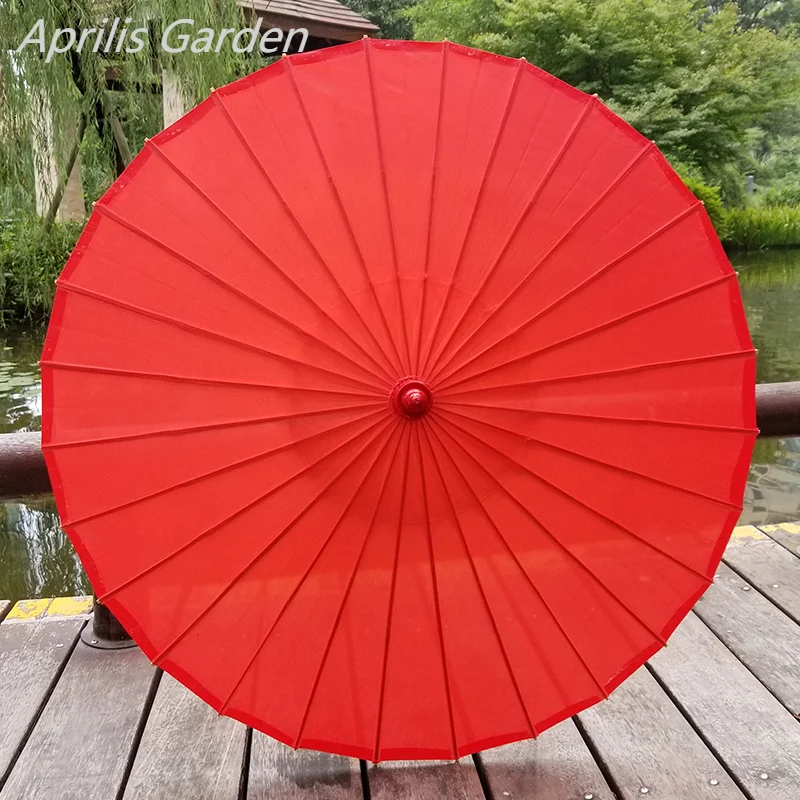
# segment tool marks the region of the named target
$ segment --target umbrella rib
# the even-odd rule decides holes
[[[574,641],[560,621],[551,606],[524,567],[516,553],[490,514],[484,503],[466,477],[462,469],[445,447],[439,436],[434,431],[433,433],[472,495],[480,507],[485,518],[502,542],[514,562],[535,594],[539,599],[575,655],[604,699],[609,697],[601,680],[596,676]],[[456,443],[461,449],[499,488],[508,493],[495,476],[488,470],[448,432],[438,423],[438,427]],[[548,531],[536,518],[530,515],[543,530]],[[511,498],[517,503],[516,498]]]
[[[362,39],[366,60],[368,80],[370,91],[377,150],[379,162],[385,209],[388,224],[391,254],[397,281],[398,299],[402,322],[401,326],[407,359],[405,373],[409,374],[412,368],[411,353],[407,329],[408,318],[406,312],[401,285],[394,224],[390,201],[379,115],[372,63],[372,41],[369,37]]]
[[[569,336],[538,349],[485,369],[478,373],[461,378],[451,383],[437,386],[437,390],[450,389],[476,377],[483,376],[564,346],[591,335],[604,331],[635,318],[642,316],[671,304],[685,299],[722,284],[736,279],[736,272],[731,272],[709,280],[683,291],[674,294],[650,304]],[[446,382],[453,375],[441,379]]]
[[[498,454],[518,468],[522,470],[538,481],[549,487],[554,491],[598,517],[634,539],[653,551],[676,564],[696,577],[710,584],[712,579],[682,561],[619,523],[615,520],[580,500],[550,481],[544,478],[523,464],[516,461],[503,451],[494,445],[451,420],[444,418],[447,423],[480,444]]]
[[[676,225],[696,212],[702,207],[702,201],[696,201],[650,234],[604,265],[512,330],[448,373],[446,369],[456,358],[483,327],[489,319],[493,318],[498,310],[504,307],[527,282],[564,240],[566,235],[541,259],[535,264],[525,277],[479,324],[461,343],[437,374],[444,380],[460,371],[475,360],[545,316],[568,299],[581,291],[634,254],[657,239]],[[649,151],[649,147],[640,152],[640,156]],[[568,234],[576,229],[571,228]],[[627,173],[629,166],[623,175]]]
[[[416,375],[420,375],[423,327],[426,313],[427,293],[428,284],[430,279],[429,272],[432,241],[433,213],[439,153],[442,113],[446,80],[447,55],[449,51],[449,42],[446,40],[441,43],[442,55],[441,73],[436,129],[431,176],[430,198],[428,213],[424,269],[418,318],[417,337],[414,360],[414,370]]]
[[[387,613],[386,632],[384,646],[380,685],[373,762],[379,762],[380,744],[388,668],[388,659],[394,610],[401,538],[405,516],[407,489],[410,465],[411,429],[407,428],[408,432],[400,497],[400,511],[398,516],[397,531],[393,561],[389,603]]]
[[[325,170],[327,179],[348,232],[349,237],[358,256],[358,261],[365,280],[370,289],[371,295],[379,314],[386,334],[397,359],[397,365],[402,373],[402,360],[383,308],[378,298],[376,288],[372,280],[350,219],[324,153],[298,85],[290,59],[286,58],[281,60],[285,68],[285,73],[288,77],[316,150]]]
[[[517,68],[501,119],[497,129],[491,151],[482,175],[481,181],[456,261],[451,279],[447,285],[444,298],[438,312],[430,339],[430,343],[423,363],[427,366],[428,361],[439,331],[444,314],[450,299],[451,291],[459,271],[466,245],[473,227],[474,220],[481,202],[490,171],[493,165],[499,146],[511,109],[525,64],[524,58],[517,61]],[[422,328],[420,324],[420,339],[418,343],[417,364],[418,374],[422,368],[420,364],[421,356],[421,332]],[[428,239],[428,246],[426,256],[426,277],[431,240],[431,227],[429,224]],[[444,73],[442,79],[442,88],[440,98],[440,113],[444,86]],[[437,126],[437,153],[439,128]],[[433,192],[431,198],[431,212],[433,203]]]
[[[237,690],[248,674],[256,660],[263,650],[273,632],[281,620],[337,532],[364,487],[365,481],[362,481],[356,488],[352,496],[335,522],[307,568],[281,607],[244,669],[240,674],[220,706],[219,713],[224,714]],[[287,528],[287,532],[293,528],[305,514],[355,462],[351,462],[345,470],[334,478],[308,506]],[[379,449],[368,469],[368,473],[373,469],[388,446],[395,431],[400,424],[398,420],[393,431]],[[261,551],[234,580],[229,589],[265,555],[274,543]],[[374,444],[379,437],[375,437],[369,444]],[[359,458],[363,453],[366,448],[359,452]]]
[[[310,392],[315,393],[338,394],[363,398],[374,398],[373,402],[385,401],[386,395],[378,393],[350,392],[343,392],[320,389],[313,387],[302,387],[260,383],[191,376],[184,376],[172,373],[158,373],[99,366],[60,362],[44,359],[39,362],[40,367],[46,368],[130,377],[218,386],[229,386],[239,388],[276,389],[297,392]]]
[[[420,427],[416,426],[416,437],[417,451],[419,456],[420,474],[427,541],[434,604],[438,633],[438,637],[450,728],[452,738],[453,754],[454,759],[458,759],[458,748],[455,723],[452,704],[451,682],[448,669],[443,627],[441,616],[441,607],[439,595],[437,574],[433,546],[433,538],[428,495],[426,474],[422,452]]]
[[[602,422],[654,425],[659,425],[725,433],[750,434],[757,434],[759,429],[736,426],[717,425],[675,420],[663,420],[640,417],[610,417],[601,415],[559,411],[547,409],[524,408],[478,403],[470,403],[437,399],[437,405],[441,407],[455,406],[465,408],[478,408],[493,411],[509,412],[547,416],[561,417],[580,420],[590,420]]]
[[[95,445],[99,445],[150,438],[167,435],[180,435],[191,434],[211,430],[239,427],[322,415],[369,408],[376,403],[354,405],[304,411],[278,415],[243,419],[224,422],[203,424],[181,428],[172,428],[89,439],[58,442],[42,443],[42,450],[48,450]]]
[[[312,469],[337,452],[378,426],[378,421],[364,430],[356,434],[330,451],[304,467],[279,484],[238,509],[210,527],[198,534],[192,539],[113,588],[98,596],[98,601],[104,602],[190,548],[200,540],[220,529],[225,525],[254,507],[272,495]]]
[[[735,510],[742,511],[741,506],[726,500],[671,483],[647,474],[584,454],[566,447],[554,444],[533,436],[525,436],[526,441],[532,441],[543,446],[616,471],[635,476],[656,484]],[[453,410],[445,412],[507,434],[520,436],[519,432],[494,423],[490,423]]]
[[[383,415],[383,410],[376,410],[310,435],[301,439],[285,443],[263,452],[229,463],[210,471],[179,482],[125,502],[69,521],[61,521],[64,527],[70,527],[114,513],[168,493],[219,475],[234,469],[251,464],[302,444],[305,444],[329,433],[340,430],[364,421],[379,414]]]
[[[343,297],[381,354],[382,350],[374,335],[358,312],[352,300],[347,294],[331,268],[315,244],[306,230],[281,194],[261,161],[257,156],[246,137],[227,107],[220,92],[213,91],[212,96],[215,103],[221,110],[223,115],[262,176],[266,181],[279,201],[282,207],[315,255],[320,263],[329,274]],[[348,338],[355,344],[359,351],[371,361],[374,366],[383,371],[384,376],[392,380],[390,372],[353,337],[348,334]],[[324,315],[333,321],[329,314]]]
[[[734,360],[745,357],[754,357],[757,351],[752,349],[687,358],[642,364],[605,371],[588,373],[580,373],[568,375],[486,387],[482,387],[481,392],[525,388],[553,384],[596,379],[687,365],[702,364],[722,360]],[[462,396],[474,393],[475,389],[463,389],[459,391],[452,391],[448,388],[439,391],[438,397]],[[457,383],[463,383],[473,378],[468,378]]]
[[[278,266],[254,240],[185,173],[178,167],[151,138],[146,143],[167,165],[215,211],[244,242],[248,244],[258,257],[262,259],[267,266],[274,270],[280,275],[323,316],[329,319],[336,328],[349,340],[359,348],[358,343],[346,329],[332,317],[284,270]]]
[[[211,601],[207,607],[188,624],[184,630],[173,638],[152,660],[155,665],[159,665],[167,655],[217,604],[251,568],[294,528],[313,507],[316,502],[345,474],[370,446],[374,444],[382,434],[386,432],[392,424],[391,420],[368,441],[362,446],[340,472],[320,490],[317,495],[284,529],[250,561]]]
[[[101,201],[95,205],[95,211],[103,215],[192,269],[208,280],[243,300],[271,318],[285,325],[300,335],[321,345],[345,359],[356,367],[378,380],[384,380],[388,373],[382,376],[342,352],[323,339],[302,328],[276,312],[247,293],[241,290],[172,248],[164,242],[148,233],[141,228],[117,214]],[[354,342],[359,349],[370,358],[378,369],[383,369],[358,343]],[[330,316],[323,312],[323,316],[331,320]]]
[[[489,268],[479,282],[471,299],[438,349],[437,355],[433,356],[433,345],[429,351],[425,364],[425,369],[431,368],[437,373],[436,362],[442,355],[469,312],[477,301],[483,289],[497,268],[502,259],[514,240],[517,233],[538,199],[541,192],[554,171],[568,150],[583,123],[598,103],[597,95],[592,95],[584,105],[563,142],[534,190],[528,202],[513,226],[511,231],[497,256],[493,260]]]
[[[236,339],[174,318],[109,296],[95,291],[67,283],[59,279],[56,284],[61,289],[91,298],[103,303],[111,305],[137,315],[156,321],[174,328],[250,351],[296,365],[314,370],[336,378],[348,380],[353,383],[367,388],[373,392],[377,390],[375,386],[326,368],[288,356],[273,352],[259,346]]]
[[[333,642],[340,625],[343,614],[369,541],[372,534],[381,504],[384,498],[390,475],[403,437],[401,429],[401,434],[398,438],[392,456],[389,460],[368,528],[349,579],[323,653],[309,696],[293,746],[296,750],[299,746],[321,678]]]
[[[463,546],[468,558],[473,576],[485,609],[491,622],[495,637],[502,654],[506,670],[514,688],[519,705],[526,720],[531,736],[535,737],[539,734],[529,715],[525,702],[509,657],[502,639],[496,619],[492,611],[471,550],[469,546],[449,488],[445,480],[443,471],[430,440],[430,436],[435,436],[441,448],[442,442],[431,429],[429,434],[430,424],[423,419],[426,440],[440,481]]]

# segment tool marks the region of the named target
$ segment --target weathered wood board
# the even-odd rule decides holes
[[[800,714],[800,627],[768,599],[752,588],[740,577],[724,564],[720,564],[714,584],[696,605],[695,612],[727,646],[781,701],[795,715]]]
[[[754,800],[797,800],[800,793],[800,723],[769,692],[705,625],[696,615],[690,614],[670,640],[669,646],[657,654],[650,662],[659,678],[731,772],[735,775]]]
[[[752,526],[745,528],[737,528],[734,533],[723,557],[724,561],[749,582],[756,587],[793,618],[796,622],[800,622],[800,560],[781,545]]]
[[[222,716],[170,676],[163,674],[137,751],[130,776],[123,796],[125,800],[195,800],[200,796],[205,800],[238,800],[247,728],[239,722]]]
[[[794,522],[788,522],[769,525],[760,525],[756,526],[760,531],[766,534],[771,538],[779,543],[796,556],[800,556],[800,523]]]
[[[368,771],[370,792],[372,800],[484,800],[484,795],[473,760],[468,757],[455,762],[385,762],[378,765],[371,765]]]
[[[0,780],[6,775],[13,759],[48,695],[85,621],[81,619],[59,620],[43,619],[31,622],[16,622],[6,619],[0,626]]]
[[[113,800],[121,783],[135,734],[155,670],[138,649],[102,651],[78,643],[2,792],[2,800]]]
[[[304,750],[297,751],[254,730],[251,750],[247,800],[363,800],[359,761],[353,759]]]
[[[616,690],[608,700],[580,714],[579,718],[624,800],[642,798],[642,793],[666,800],[744,800],[744,796],[646,668],[642,667]]]
[[[561,800],[565,798],[582,798],[591,796],[594,800],[613,800],[614,797],[593,757],[572,720],[568,720],[543,733],[537,739],[520,742],[482,752],[478,757],[483,766],[487,781],[493,797],[497,800],[507,797],[511,799]]]

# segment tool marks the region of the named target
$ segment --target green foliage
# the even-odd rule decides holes
[[[735,7],[728,4],[710,12],[708,7],[689,0],[501,0],[420,0],[413,12],[418,38],[449,39],[528,60],[586,92],[595,93],[648,138],[654,139],[670,160],[700,167],[706,181],[720,185],[725,200],[743,191],[726,170],[745,161],[753,125],[767,131],[784,127],[800,96],[800,43],[788,28],[779,34],[766,27],[752,26],[745,30]]]
[[[686,179],[685,183],[697,198],[702,201],[712,223],[720,239],[724,241],[729,237],[729,230],[727,213],[720,196],[720,187],[711,186],[698,180]]]
[[[380,37],[392,39],[411,39],[413,35],[413,28],[409,13],[409,8],[414,0],[347,0],[346,5],[362,16],[370,20],[380,28]]]
[[[768,207],[787,206],[796,206],[800,207],[800,183],[791,183],[785,185],[769,188],[763,197],[763,204]]]
[[[787,206],[763,207],[751,206],[751,207],[730,209],[726,215],[726,237],[725,242],[728,246],[747,249],[756,249],[774,247],[800,247],[800,206]]]
[[[33,320],[47,318],[55,292],[55,281],[76,242],[81,229],[81,225],[73,223],[53,225],[49,231],[44,229],[38,217],[33,216],[22,218],[4,226],[0,232],[0,325],[18,319]]]

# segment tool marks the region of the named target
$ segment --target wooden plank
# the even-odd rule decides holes
[[[259,732],[254,732],[251,752],[247,800],[349,800],[359,800],[363,799],[359,762],[353,759],[305,750],[295,750]]]
[[[135,758],[132,771],[123,796],[127,800],[196,800],[201,786],[203,800],[238,800],[247,728],[239,722],[222,716],[166,673],[162,678]]]
[[[714,584],[695,606],[695,612],[736,655],[781,701],[796,716],[800,715],[800,627],[769,600],[755,590],[746,590],[750,587],[745,581],[724,564],[720,564]]]
[[[477,757],[483,766],[487,781],[493,798],[535,798],[539,800],[562,800],[566,798],[588,798],[592,800],[613,800],[614,796],[595,761],[572,720],[568,720],[544,732],[536,740],[528,740],[484,751]]]
[[[439,762],[435,761],[419,762],[385,762],[378,765],[372,765],[368,771],[368,778],[372,800],[484,800],[484,796],[473,760],[467,756],[456,762]]]
[[[42,620],[31,622],[15,622],[7,618],[0,626],[0,781],[7,772],[16,753],[46,698],[48,693],[84,623],[83,619],[59,620]]]
[[[783,523],[768,525],[757,525],[758,529],[783,546],[793,554],[800,556],[800,523],[796,522]]]
[[[633,800],[645,794],[665,800],[743,800],[744,796],[717,760],[644,666],[618,688],[608,700],[580,714],[579,718],[618,789],[621,799]]]
[[[155,670],[138,649],[102,651],[78,643],[2,792],[3,800],[54,800],[58,798],[81,800],[110,800],[115,797],[121,782],[137,726]]]
[[[724,561],[736,571],[742,575],[795,620],[800,623],[800,560],[790,553],[782,546],[751,525],[747,529],[737,528],[725,552]]]
[[[682,624],[670,640],[669,645],[650,661],[659,678],[728,768],[754,800],[796,800],[800,795],[800,724],[693,613]]]

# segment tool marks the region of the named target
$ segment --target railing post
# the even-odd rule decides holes
[[[81,640],[87,645],[94,648],[107,650],[131,648],[137,646],[121,624],[105,605],[98,601],[96,595],[93,595],[93,614],[89,624],[85,626],[81,633]]]

